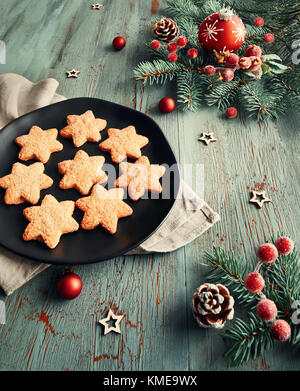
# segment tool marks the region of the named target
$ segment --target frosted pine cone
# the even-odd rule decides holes
[[[215,284],[205,283],[199,287],[193,296],[193,314],[199,326],[209,328],[207,327],[218,328],[223,328],[227,320],[232,320],[234,315],[234,300],[229,291],[226,287],[220,284]]]
[[[172,41],[177,38],[179,29],[178,28],[177,24],[172,19],[168,18],[164,18],[162,19],[156,23],[154,29],[154,36],[162,41],[168,42]]]

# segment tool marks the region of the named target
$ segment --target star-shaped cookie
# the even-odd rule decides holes
[[[141,157],[141,148],[148,144],[149,140],[147,137],[137,134],[134,126],[129,126],[123,129],[118,129],[112,128],[108,129],[108,138],[99,145],[100,149],[111,153],[111,158],[114,163],[119,163],[127,157],[137,159]]]
[[[87,110],[84,114],[80,115],[68,115],[67,120],[68,125],[60,131],[61,136],[67,138],[72,138],[75,147],[80,147],[88,141],[93,142],[99,142],[101,139],[100,131],[101,131],[106,127],[107,123],[104,119],[96,118],[91,110]]]
[[[21,148],[19,155],[19,159],[25,161],[35,159],[45,163],[50,159],[51,153],[63,150],[63,146],[57,139],[58,132],[57,129],[52,129],[44,130],[37,126],[34,126],[30,129],[29,134],[21,136],[16,138],[16,142]]]
[[[68,233],[76,231],[79,229],[79,225],[72,216],[75,208],[75,202],[69,201],[58,202],[52,195],[46,195],[43,200],[40,206],[35,206],[24,209],[23,213],[26,219],[30,222],[27,226],[22,237],[25,241],[36,240],[42,240],[51,249],[55,248],[58,244],[62,235]]]
[[[28,166],[16,162],[12,167],[11,174],[5,176],[0,179],[0,187],[6,189],[4,200],[7,205],[15,205],[27,202],[33,204],[37,204],[40,198],[40,190],[46,189],[52,186],[53,180],[48,176],[44,174],[44,164],[39,162]]]
[[[142,156],[134,163],[130,163],[124,162],[120,164],[120,170],[122,174],[115,182],[115,187],[128,188],[128,193],[131,199],[135,201],[142,197],[147,190],[156,193],[162,193],[162,188],[159,179],[164,175],[165,171],[165,167],[158,165],[151,165],[149,160],[146,156]]]
[[[86,230],[91,230],[100,225],[111,234],[116,233],[119,218],[130,216],[133,212],[132,208],[123,201],[124,194],[124,190],[115,188],[108,190],[98,184],[93,187],[91,195],[77,200],[76,205],[78,208],[85,212],[83,219],[81,223],[81,227]]]
[[[63,189],[67,189],[74,188],[78,190],[82,195],[87,195],[94,184],[98,183],[102,183],[106,181],[107,177],[104,171],[101,169],[106,159],[102,156],[89,156],[85,151],[81,150],[76,153],[76,154],[73,160],[66,160],[58,163],[58,169],[60,173],[64,175],[64,176],[60,182],[59,187]]]

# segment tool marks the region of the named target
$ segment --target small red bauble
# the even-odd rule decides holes
[[[230,53],[228,57],[226,58],[225,62],[225,66],[227,67],[231,67],[233,68],[238,65],[240,57],[237,55],[233,53]]]
[[[176,62],[178,58],[178,55],[174,52],[170,52],[172,53],[169,53],[168,57],[168,61],[171,62]]]
[[[58,295],[62,298],[66,300],[70,300],[74,299],[81,293],[82,287],[82,281],[80,277],[71,271],[67,271],[57,282],[57,287],[56,285]]]
[[[187,45],[188,41],[188,39],[184,36],[180,36],[179,38],[178,36],[176,43],[177,41],[177,45],[181,47],[185,47]]]
[[[187,52],[187,54],[188,58],[193,59],[195,59],[198,55],[198,53],[197,49],[193,48],[190,48]]]
[[[160,47],[161,46],[159,41],[158,40],[154,40],[150,43],[150,47],[155,50],[159,49]]]
[[[264,24],[264,19],[261,17],[256,17],[253,22],[254,22],[254,25],[258,27],[262,27]]]
[[[272,43],[275,39],[273,34],[269,33],[268,33],[266,34],[265,34],[264,38],[265,42],[270,43]]]
[[[286,237],[280,237],[275,241],[275,245],[277,249],[279,254],[286,255],[290,254],[293,250],[294,246],[294,243],[290,238]]]
[[[251,45],[247,47],[244,54],[245,57],[249,57],[253,56],[257,57],[261,57],[262,53],[262,51],[260,47],[256,45]]]
[[[252,65],[252,62],[250,58],[248,57],[242,57],[239,61],[239,65],[241,69],[246,70]]]
[[[167,49],[170,53],[175,52],[178,50],[178,47],[176,43],[174,42],[172,42],[167,45]]]
[[[275,319],[277,315],[277,307],[275,303],[271,300],[267,299],[263,299],[257,304],[256,309],[256,313],[259,319],[260,319],[267,322],[271,321]]]
[[[112,44],[115,50],[119,50],[118,51],[124,48],[126,44],[126,40],[122,37],[119,36],[114,39]]]
[[[230,69],[225,69],[222,73],[223,80],[226,82],[228,82],[232,80],[233,80],[234,76],[234,71]]]
[[[232,119],[236,117],[237,115],[237,109],[234,107],[230,107],[226,110],[226,114],[229,119]]]
[[[199,43],[205,50],[219,52],[234,51],[238,50],[244,42],[246,35],[246,29],[241,19],[232,13],[232,11],[227,9],[223,9],[217,13],[211,15],[204,20],[200,26],[198,34]]]
[[[278,319],[273,322],[270,328],[270,332],[273,338],[279,341],[284,342],[288,340],[290,338],[291,334],[291,328],[289,324],[284,320],[282,319]]]
[[[261,245],[260,245],[257,252],[257,256],[261,261],[262,262],[267,263],[271,263],[275,262],[278,256],[278,252],[276,248],[273,244],[269,243],[265,243]]]
[[[264,288],[265,286],[265,282],[262,276],[257,272],[251,272],[245,277],[244,282],[245,287],[249,292],[253,293],[257,293],[261,292]]]
[[[205,65],[204,72],[206,76],[213,76],[215,74],[216,70],[216,68],[214,66],[208,65],[206,67]]]
[[[166,113],[170,113],[174,110],[176,105],[175,106],[175,102],[172,98],[168,97],[164,97],[166,98],[161,99],[159,103],[159,108],[161,112]]]

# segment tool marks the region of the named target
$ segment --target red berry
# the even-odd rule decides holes
[[[223,71],[222,76],[224,81],[227,82],[231,81],[234,77],[234,71],[231,69],[228,68]]]
[[[206,67],[205,65],[204,72],[206,76],[211,76],[215,74],[216,70],[216,68],[214,66],[208,65]]]
[[[252,65],[252,62],[250,58],[248,57],[242,57],[239,62],[239,65],[241,69],[246,70]]]
[[[198,56],[198,52],[197,49],[193,48],[192,48],[187,51],[187,55],[190,59],[194,59]]]
[[[161,112],[166,113],[170,113],[174,110],[176,105],[175,106],[175,102],[172,98],[168,97],[164,97],[166,98],[161,99],[159,103],[159,108]]]
[[[264,38],[265,42],[270,43],[272,43],[275,39],[273,34],[269,33],[268,33],[266,34],[265,34]]]
[[[124,48],[126,44],[126,42],[124,38],[119,36],[114,39],[112,44],[116,51],[117,49],[118,51]]]
[[[150,47],[155,50],[159,49],[160,47],[161,46],[159,41],[158,40],[154,40],[150,43]]]
[[[290,238],[286,237],[281,237],[276,240],[275,245],[277,249],[279,254],[286,255],[290,254],[293,251],[294,245],[293,241]]]
[[[226,114],[229,119],[232,119],[236,117],[237,115],[237,109],[234,107],[230,107],[226,110]]]
[[[269,243],[265,243],[261,245],[260,245],[257,252],[257,256],[261,261],[262,262],[267,263],[271,263],[275,262],[278,256],[278,252],[276,248],[273,244]]]
[[[284,320],[282,319],[278,319],[273,322],[270,328],[270,331],[273,338],[279,341],[284,342],[288,340],[290,338],[291,334],[291,328],[289,324]]]
[[[264,19],[261,17],[256,17],[253,22],[254,22],[254,25],[258,27],[262,27],[264,24]]]
[[[257,293],[261,292],[264,288],[265,284],[265,282],[262,276],[257,272],[251,272],[245,277],[244,282],[245,287],[249,292],[253,293]]]
[[[177,39],[177,45],[181,47],[185,47],[188,42],[188,39],[184,36],[179,36]]]
[[[246,70],[249,71],[254,71],[258,70],[261,66],[262,62],[260,58],[258,57],[253,56],[249,57],[251,60],[251,66]]]
[[[170,53],[175,52],[178,50],[178,47],[176,43],[174,42],[172,42],[168,44],[167,47],[167,48]]]
[[[168,61],[172,62],[176,62],[178,58],[178,55],[174,52],[170,52],[172,53],[169,53],[168,57]]]
[[[57,287],[56,285],[58,295],[62,298],[66,300],[70,300],[74,299],[81,293],[82,287],[82,281],[80,277],[74,273],[70,271],[66,273],[57,281]]]
[[[239,58],[240,60],[239,56],[234,53],[230,53],[228,57],[226,58],[225,62],[225,66],[228,67],[235,67],[239,62]]]
[[[263,299],[257,304],[256,309],[256,313],[257,315],[261,320],[269,322],[275,319],[277,315],[277,307],[275,303],[271,300],[267,299]]]
[[[262,53],[262,49],[259,46],[255,45],[251,45],[247,47],[244,54],[245,57],[249,57],[253,56],[257,57],[261,57]]]

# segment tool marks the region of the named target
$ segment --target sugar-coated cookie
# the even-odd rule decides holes
[[[30,129],[29,134],[17,137],[15,141],[21,148],[19,155],[19,159],[26,161],[31,159],[35,159],[45,163],[50,159],[51,153],[60,151],[63,149],[63,145],[57,140],[58,130],[53,128],[53,129],[44,130],[37,126],[34,126]]]
[[[101,139],[100,131],[101,131],[106,127],[107,123],[104,119],[96,118],[91,110],[87,110],[84,114],[80,115],[68,115],[67,120],[68,125],[60,131],[60,136],[67,138],[72,138],[75,147],[80,147],[88,141],[93,142],[99,142]]]
[[[124,194],[124,190],[115,188],[108,190],[98,184],[93,187],[91,195],[77,200],[76,205],[78,208],[85,212],[83,219],[81,223],[81,227],[86,230],[91,230],[100,225],[111,234],[116,233],[119,218],[130,216],[133,212],[132,208],[123,201]]]
[[[11,174],[5,176],[0,179],[0,187],[6,189],[4,200],[5,203],[9,205],[15,205],[27,202],[33,204],[37,204],[40,198],[40,191],[48,188],[53,185],[53,180],[48,176],[44,174],[44,167],[43,163],[38,162],[28,166],[17,162],[12,167]]]
[[[164,175],[165,171],[165,167],[160,165],[151,165],[149,160],[146,156],[142,156],[134,163],[124,162],[120,164],[120,170],[122,174],[115,182],[115,187],[128,188],[128,193],[131,199],[135,201],[142,197],[147,190],[154,193],[162,193],[162,188],[159,179]]]
[[[106,181],[107,177],[105,173],[102,169],[105,159],[103,156],[89,156],[85,151],[81,150],[76,153],[76,154],[73,160],[68,160],[58,163],[58,169],[60,173],[64,175],[59,185],[60,188],[65,189],[75,188],[83,195],[87,195],[90,191],[93,185],[97,183],[102,183]]]
[[[24,209],[23,213],[26,219],[30,222],[27,226],[22,237],[25,241],[36,240],[41,240],[51,249],[55,248],[58,244],[62,235],[68,233],[76,231],[79,229],[79,225],[76,220],[72,217],[75,207],[75,202],[69,201],[58,202],[52,195],[46,195],[43,200],[40,206],[35,206]]]
[[[123,129],[118,129],[112,128],[108,129],[108,138],[99,145],[99,148],[104,151],[107,151],[111,153],[111,158],[113,162],[118,163],[125,159],[127,157],[137,159],[141,156],[141,148],[148,144],[149,140],[147,137],[137,134],[134,126],[129,126]]]

